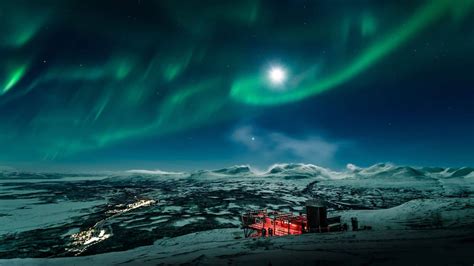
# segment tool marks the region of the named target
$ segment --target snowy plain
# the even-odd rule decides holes
[[[37,265],[94,264],[111,265],[119,263],[134,265],[155,265],[160,263],[225,264],[238,265],[252,261],[264,264],[284,265],[285,256],[299,255],[292,263],[339,262],[350,259],[360,263],[378,264],[373,255],[390,258],[391,262],[404,261],[416,253],[423,254],[429,247],[441,249],[440,254],[449,255],[456,254],[460,262],[474,262],[465,249],[473,248],[474,202],[474,168],[424,168],[379,164],[364,169],[350,164],[345,171],[334,171],[309,164],[277,164],[262,172],[257,172],[248,166],[236,166],[223,169],[197,171],[192,173],[139,170],[94,175],[27,173],[9,170],[0,172],[0,265]],[[239,228],[239,214],[250,209],[265,209],[299,213],[304,212],[305,200],[316,198],[327,203],[330,215],[341,215],[343,222],[350,223],[350,217],[357,217],[362,225],[371,226],[371,231],[344,232],[260,239],[243,239],[243,234]],[[416,250],[409,251],[411,246],[417,246]],[[387,246],[396,247],[391,252]]]

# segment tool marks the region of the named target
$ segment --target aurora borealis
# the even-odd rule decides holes
[[[470,0],[392,1],[264,1],[252,0],[230,1],[195,1],[107,0],[101,1],[19,0],[0,2],[0,151],[0,163],[9,164],[37,165],[142,162],[170,167],[191,162],[209,167],[239,163],[267,164],[276,161],[302,161],[337,167],[349,162],[368,164],[380,161],[394,161],[398,163],[465,165],[474,163],[474,87],[474,2]],[[274,87],[266,75],[273,65],[285,69],[285,81]]]
[[[443,16],[458,9],[467,12],[474,3],[471,1],[431,1],[423,6],[396,29],[385,37],[371,45],[353,59],[349,59],[349,63],[343,65],[333,73],[321,78],[315,83],[313,75],[309,76],[308,84],[304,84],[304,79],[293,84],[293,87],[287,89],[284,93],[276,94],[262,87],[266,87],[266,82],[261,80],[260,76],[254,77],[254,81],[242,82],[236,81],[231,92],[234,97],[248,103],[259,104],[276,104],[299,100],[312,95],[323,92],[349,80],[353,77],[372,65],[424,28]],[[367,31],[362,24],[362,34]]]

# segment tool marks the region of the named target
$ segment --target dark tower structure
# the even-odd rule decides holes
[[[314,200],[310,200],[306,202],[306,204],[307,220],[309,232],[320,232],[326,230],[328,225],[327,216],[327,209],[325,205],[320,201]]]

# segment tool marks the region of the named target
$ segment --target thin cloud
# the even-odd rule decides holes
[[[250,126],[242,126],[234,130],[231,135],[231,140],[246,147],[247,148],[256,155],[264,157],[268,159],[280,160],[280,158],[292,158],[308,162],[312,162],[327,163],[332,161],[336,153],[339,149],[341,145],[339,142],[331,142],[318,135],[310,135],[300,138],[293,137],[279,132],[271,132],[258,130]]]

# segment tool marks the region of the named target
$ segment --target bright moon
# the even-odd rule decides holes
[[[269,70],[268,75],[268,77],[272,84],[276,85],[280,85],[286,81],[286,72],[280,67],[273,67]]]

